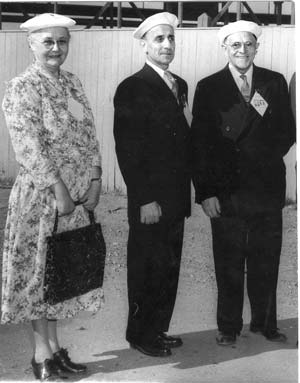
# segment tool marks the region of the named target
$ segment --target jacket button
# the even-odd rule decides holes
[[[240,150],[241,149],[237,148],[235,149],[238,154],[240,151]]]
[[[229,126],[225,126],[227,127],[225,128],[226,132],[230,132],[231,128]]]

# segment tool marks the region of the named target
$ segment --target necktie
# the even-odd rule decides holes
[[[176,80],[169,71],[165,71],[164,74],[167,84],[171,90],[174,95],[177,100],[178,98],[178,85]]]
[[[247,81],[247,76],[243,74],[239,76],[243,81],[243,83],[240,90],[246,102],[249,102],[250,100],[250,96],[251,90],[249,85]]]

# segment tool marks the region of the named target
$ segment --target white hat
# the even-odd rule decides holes
[[[26,30],[30,33],[41,29],[52,27],[62,27],[69,28],[75,25],[76,23],[74,20],[68,17],[62,15],[50,13],[45,13],[34,17],[28,20],[20,25],[20,29],[22,29]]]
[[[256,38],[257,40],[260,35],[261,35],[262,31],[261,27],[257,24],[250,21],[241,20],[234,22],[226,25],[221,28],[220,29],[218,33],[218,37],[221,44],[223,44],[225,39],[230,35],[237,32],[248,32],[253,34]]]
[[[138,27],[134,32],[133,35],[134,38],[141,39],[144,35],[147,32],[154,27],[158,25],[169,25],[175,29],[178,25],[178,21],[177,17],[173,14],[166,12],[161,12],[163,13],[158,13],[151,16],[144,20]]]

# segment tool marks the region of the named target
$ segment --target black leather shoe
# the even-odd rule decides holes
[[[165,345],[159,338],[156,338],[153,342],[149,343],[142,343],[130,342],[130,347],[136,349],[146,355],[156,357],[167,357],[171,355],[172,354],[170,348]]]
[[[236,343],[236,334],[230,333],[219,332],[218,336],[216,338],[217,344],[221,346],[230,346]]]
[[[272,342],[283,343],[287,342],[287,338],[285,334],[279,332],[278,329],[276,329],[272,331],[265,332],[263,331],[259,328],[254,326],[250,326],[250,331],[254,333],[259,333],[263,335],[268,340]]]
[[[54,361],[57,367],[62,371],[72,373],[83,373],[87,371],[87,367],[84,365],[75,363],[71,361],[67,350],[63,348],[60,349],[60,350],[53,354]]]
[[[170,348],[174,348],[182,346],[183,343],[181,338],[179,337],[175,337],[169,336],[163,332],[159,334],[158,337],[166,346]]]
[[[42,362],[41,363],[37,363],[33,357],[31,361],[31,362],[33,373],[36,379],[38,379],[42,381],[60,381],[63,379],[69,379],[65,376],[60,375],[59,370],[55,363],[53,359],[46,359]]]

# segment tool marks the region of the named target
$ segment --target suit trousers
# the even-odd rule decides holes
[[[217,321],[218,329],[223,332],[239,334],[242,329],[243,323],[242,315],[243,311],[244,283],[246,272],[247,288],[251,309],[251,321],[250,325],[266,334],[277,328],[276,300],[276,294],[280,256],[282,243],[282,210],[278,210],[250,217],[225,217],[215,218],[211,220],[215,269],[218,290]]]
[[[159,223],[153,224],[142,224],[138,222],[131,222],[129,226],[127,265],[128,298],[129,304],[128,324],[126,334],[126,339],[130,342],[150,342],[154,340],[159,332],[167,332],[175,304],[179,275],[183,240],[184,224],[184,219],[170,222],[162,219]]]

